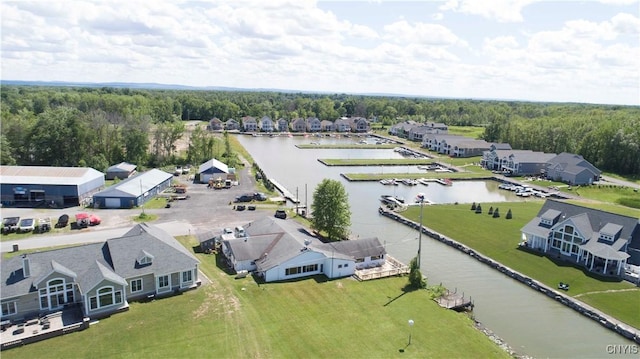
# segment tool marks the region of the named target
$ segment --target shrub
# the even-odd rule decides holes
[[[476,206],[475,213],[478,214],[482,213],[482,208],[480,204],[479,204]]]
[[[499,210],[500,209],[496,208],[493,214],[493,218],[497,218],[500,217]]]
[[[471,207],[471,210],[474,211],[476,210],[476,204],[474,201]]]
[[[508,219],[512,219],[512,212],[510,208],[507,213],[505,218]]]
[[[491,206],[488,212],[489,215],[492,215],[493,213],[493,207]]]

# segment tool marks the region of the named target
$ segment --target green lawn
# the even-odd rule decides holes
[[[469,205],[433,205],[424,207],[423,223],[436,231],[467,245],[509,267],[554,288],[560,281],[570,283],[570,290],[567,294],[572,296],[589,292],[635,288],[632,284],[594,276],[565,262],[559,261],[518,249],[521,234],[520,229],[537,214],[543,203],[542,201],[529,201],[525,202],[493,203],[482,203],[483,214],[476,214]],[[631,314],[637,313],[638,303],[640,303],[640,291],[612,293],[614,300],[594,302],[594,307],[640,329],[640,316]],[[411,206],[402,215],[415,221],[419,220],[419,207]],[[499,208],[501,218],[494,218],[487,214],[490,207]],[[504,217],[510,208],[514,218],[509,220]]]
[[[323,163],[328,166],[382,166],[384,165],[391,166],[398,165],[396,166],[409,165],[423,165],[430,164],[435,161],[431,159],[417,158],[405,158],[403,159],[318,159]]]
[[[20,358],[114,357],[139,358],[248,358],[456,358],[509,358],[507,354],[474,327],[472,320],[466,315],[443,309],[433,302],[425,290],[404,292],[407,277],[361,282],[350,279],[326,281],[324,277],[274,284],[258,284],[250,277],[236,280],[216,267],[214,256],[198,254],[202,269],[214,283],[175,297],[158,300],[150,303],[132,303],[129,311],[102,320],[87,330],[2,352],[3,359]],[[408,319],[414,320],[411,345],[407,347],[409,331]],[[195,245],[195,239],[190,238],[187,247]],[[403,354],[398,349],[406,349]]]

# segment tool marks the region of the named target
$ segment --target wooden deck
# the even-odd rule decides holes
[[[284,198],[290,201],[295,204],[299,204],[300,202],[298,198],[293,194],[290,192],[281,184],[274,179],[273,178],[269,178],[269,180],[279,192],[281,192]]]
[[[383,265],[369,268],[356,269],[354,275],[355,278],[360,281],[363,281],[388,277],[393,276],[405,275],[409,273],[409,267],[392,257],[387,254],[385,262]]]
[[[460,294],[456,292],[451,292],[447,290],[447,293],[440,297],[435,300],[441,307],[458,311],[470,310],[473,309],[474,304],[470,297],[466,298],[464,297],[464,293]]]

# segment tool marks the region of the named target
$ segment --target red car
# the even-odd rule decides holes
[[[101,218],[94,214],[91,214],[89,217],[89,224],[93,226],[98,225],[101,223]]]

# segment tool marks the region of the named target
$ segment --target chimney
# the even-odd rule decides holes
[[[28,278],[30,275],[30,261],[29,257],[25,254],[22,256],[23,262],[23,274],[25,278]]]

